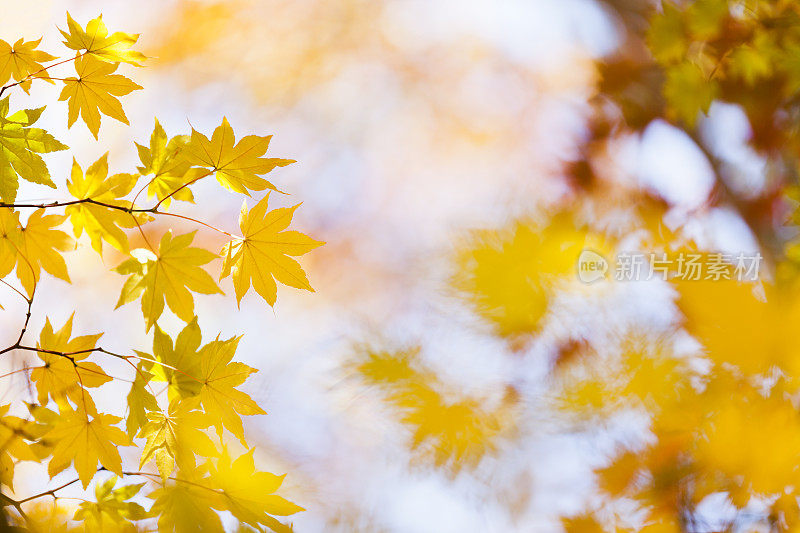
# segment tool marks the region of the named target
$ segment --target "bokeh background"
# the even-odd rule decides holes
[[[535,217],[550,206],[568,205],[576,195],[574,168],[591,133],[591,100],[601,81],[595,64],[621,46],[620,22],[592,0],[272,0],[100,2],[27,0],[0,3],[0,39],[43,38],[43,49],[57,51],[66,11],[82,23],[102,12],[108,28],[140,33],[139,49],[151,57],[144,68],[120,67],[145,89],[123,99],[131,128],[104,117],[99,142],[93,141],[81,122],[68,131],[62,103],[50,104],[43,126],[74,149],[47,159],[55,180],[65,181],[73,154],[84,167],[108,150],[112,170],[130,172],[138,162],[131,138],[145,144],[156,116],[171,136],[196,128],[208,133],[226,116],[238,134],[274,134],[270,154],[299,161],[269,176],[288,196],[272,195],[277,206],[303,202],[295,227],[328,244],[302,260],[316,293],[281,288],[274,310],[252,295],[237,309],[233,297],[197,297],[196,304],[205,338],[243,334],[238,359],[261,370],[244,387],[269,414],[245,420],[262,468],[287,475],[283,494],[308,510],[291,518],[297,532],[348,531],[378,532],[561,531],[560,516],[578,511],[592,495],[592,471],[613,443],[585,428],[564,428],[548,409],[550,364],[574,336],[598,341],[606,330],[627,324],[668,325],[676,318],[670,291],[658,282],[611,288],[578,287],[581,301],[559,300],[535,339],[509,343],[458,295],[459,251],[476,237],[473,230],[503,228],[518,217]],[[705,157],[686,135],[661,120],[639,135],[621,138],[601,156],[612,199],[621,208],[632,199],[625,191],[655,190],[696,237],[734,250],[755,251],[757,242],[733,210],[705,205],[715,180]],[[362,354],[383,349],[406,351],[426,369],[421,378],[493,417],[487,440],[471,442],[476,451],[445,460],[431,459],[410,445],[414,437],[379,386],[360,378],[354,362]],[[32,330],[39,331],[45,313],[59,325],[77,308],[76,328],[82,332],[106,331],[102,346],[150,348],[135,303],[112,312],[123,280],[106,272],[121,259],[110,252],[100,265],[91,251],[78,251],[69,257],[73,286],[49,279],[50,295],[38,303]],[[746,148],[748,122],[736,108],[715,103],[705,127],[728,159],[741,167],[744,186],[757,187],[764,162]],[[235,229],[241,198],[201,184],[196,188],[197,205],[177,208],[226,229]],[[124,409],[124,390],[104,385],[99,401]],[[20,190],[21,200],[49,199],[51,191],[30,186]],[[641,430],[640,420],[619,420],[614,437]],[[35,86],[32,98],[56,100],[55,88]],[[202,242],[212,249],[223,243],[212,233],[202,234]],[[13,333],[19,326],[5,313],[0,328]],[[176,332],[181,322],[170,315],[162,326]],[[14,309],[12,297],[4,294],[2,303]]]

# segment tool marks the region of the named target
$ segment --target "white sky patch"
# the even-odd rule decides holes
[[[703,138],[707,140],[714,154],[726,163],[725,172],[729,180],[728,185],[739,193],[754,196],[764,189],[765,182],[766,160],[757,153],[748,143],[752,136],[752,130],[746,115],[739,106],[716,101],[709,110],[709,118],[702,123]]]
[[[477,36],[493,44],[514,60],[527,64],[545,66],[559,64],[573,49],[582,48],[597,56],[608,54],[617,46],[617,36],[611,23],[596,3],[584,0],[561,0],[557,2],[542,0],[510,0],[499,2],[492,0],[444,0],[437,2],[413,1],[389,5],[386,17],[382,21],[389,35],[405,46],[414,39],[420,42],[421,47],[428,42],[447,39],[462,35]]]
[[[647,127],[641,139],[637,168],[637,174],[643,186],[652,190],[671,204],[686,208],[697,207],[705,201],[714,184],[714,172],[708,160],[687,134],[661,120],[656,120]]]
[[[696,241],[703,249],[718,251],[723,253],[736,254],[740,253],[749,254],[755,254],[759,249],[756,239],[746,222],[733,210],[726,208],[716,208],[709,211],[704,216],[690,220],[684,225],[684,229],[689,237]]]

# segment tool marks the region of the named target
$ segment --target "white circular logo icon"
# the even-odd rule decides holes
[[[609,262],[601,255],[593,250],[583,249],[579,256],[577,265],[578,277],[581,282],[589,284],[606,278],[609,268]]]

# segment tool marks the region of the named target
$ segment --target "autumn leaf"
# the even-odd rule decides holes
[[[286,231],[299,204],[290,208],[283,208],[267,211],[269,194],[248,211],[245,201],[240,212],[239,225],[244,239],[231,241],[223,247],[221,254],[224,258],[220,280],[232,274],[233,282],[238,304],[251,285],[271,305],[275,305],[277,294],[276,280],[286,285],[313,292],[305,273],[297,262],[289,256],[300,256],[324,244],[296,231]]]
[[[38,461],[43,457],[37,451],[36,439],[40,439],[45,431],[43,426],[33,421],[24,419],[17,416],[8,415],[10,405],[0,405],[0,485],[4,484],[13,490],[13,480],[16,461]]]
[[[695,430],[699,433],[693,450],[699,471],[725,474],[728,479],[737,481],[748,491],[758,494],[780,494],[788,486],[794,486],[800,479],[800,417],[792,403],[776,392],[765,398],[751,391],[742,391],[733,398],[726,389],[715,390],[712,386],[706,394],[697,398],[703,408],[715,416],[706,418]]]
[[[142,309],[148,331],[162,314],[165,301],[171,310],[180,318],[187,322],[191,321],[194,315],[194,301],[190,291],[205,294],[222,293],[208,273],[201,267],[218,256],[204,249],[190,246],[196,232],[180,235],[173,238],[170,230],[161,239],[158,254],[144,249],[137,249],[132,252],[133,257],[123,262],[115,269],[118,273],[130,276],[124,284],[117,304],[117,308],[140,297]]]
[[[621,496],[632,484],[641,467],[641,458],[638,454],[628,451],[617,456],[610,465],[595,471],[598,476],[599,484],[603,491],[615,497]]]
[[[86,387],[97,387],[112,380],[98,364],[86,360],[102,334],[86,335],[72,338],[73,314],[59,330],[55,332],[50,320],[46,319],[37,347],[44,350],[36,353],[44,365],[33,369],[30,378],[36,385],[39,403],[46,406],[49,396],[61,406],[67,406],[67,398],[91,411],[94,411],[94,403],[90,395],[85,391]]]
[[[17,261],[17,257],[21,243],[21,229],[19,219],[19,213],[9,208],[0,208],[0,278],[4,277],[12,271]]]
[[[146,439],[140,462],[140,468],[154,458],[160,475],[165,480],[170,476],[176,466],[183,471],[190,470],[196,467],[195,455],[210,457],[217,455],[217,450],[213,442],[203,430],[209,426],[210,422],[208,415],[197,408],[200,402],[194,400],[186,400],[174,399],[170,404],[167,412],[155,411],[148,413],[148,421],[142,428],[137,437]]]
[[[671,116],[687,124],[690,128],[695,126],[699,113],[707,114],[712,103],[719,93],[719,82],[715,79],[708,79],[699,66],[692,63],[682,63],[669,68],[663,90],[664,96],[669,104]]]
[[[47,433],[47,437],[56,443],[53,451],[53,455],[48,466],[48,472],[51,478],[72,464],[77,472],[84,488],[88,487],[96,472],[98,461],[103,467],[122,477],[121,458],[116,446],[126,446],[130,443],[124,431],[114,426],[123,419],[113,415],[97,413],[90,417],[89,413],[79,410],[62,409],[57,422],[51,431]]]
[[[136,368],[136,375],[127,396],[128,412],[126,419],[126,430],[129,437],[133,438],[139,430],[147,421],[147,413],[159,409],[158,403],[154,394],[149,390],[148,385],[153,376],[148,370],[152,363],[145,361],[140,361]]]
[[[68,31],[59,30],[65,39],[64,44],[69,48],[76,51],[85,51],[86,54],[111,63],[123,62],[138,66],[147,58],[144,54],[130,49],[138,39],[139,35],[120,32],[115,32],[110,35],[101,15],[89,21],[85,30],[67,13],[67,21]]]
[[[694,39],[701,40],[713,40],[717,36],[721,29],[721,25],[730,12],[729,4],[728,0],[706,0],[702,2],[695,3],[686,10],[688,22],[688,27]]]
[[[56,57],[37,49],[41,42],[41,38],[35,41],[25,41],[21,38],[12,45],[0,38],[0,86],[4,85],[12,78],[18,82],[25,80],[28,76],[44,71],[44,66],[40,63],[56,59]],[[27,80],[19,85],[26,92],[30,90],[31,80]],[[53,83],[45,74],[41,79]]]
[[[24,228],[22,228],[19,251],[21,256],[17,262],[17,274],[23,286],[30,296],[39,280],[42,269],[54,276],[65,281],[70,282],[66,264],[61,253],[70,249],[73,245],[72,239],[64,232],[55,228],[61,225],[66,219],[66,215],[45,215],[45,209],[37,209],[29,217]]]
[[[796,376],[800,366],[798,362],[798,346],[786,340],[792,338],[796,322],[800,317],[800,301],[797,289],[787,288],[781,291],[735,280],[673,282],[680,296],[678,304],[684,318],[687,330],[702,344],[710,361],[716,365],[733,365],[748,375],[767,374],[779,368],[788,376]]]
[[[216,128],[210,140],[203,134],[192,129],[191,139],[185,149],[185,158],[191,165],[205,168],[215,173],[218,181],[224,186],[236,192],[249,195],[249,190],[261,191],[267,189],[277,190],[274,185],[258,175],[266,174],[276,167],[285,166],[295,162],[294,160],[262,157],[267,151],[271,136],[264,137],[252,135],[246,136],[235,143],[234,133],[226,118],[223,118],[222,124]]]
[[[256,471],[253,450],[239,456],[236,460],[232,460],[227,450],[224,450],[217,461],[215,466],[210,469],[209,475],[214,487],[221,491],[223,497],[218,500],[218,509],[230,511],[234,516],[243,522],[257,528],[262,524],[270,526],[276,520],[268,515],[287,516],[304,510],[304,509],[274,493],[279,489],[285,476],[279,476],[270,473]]]
[[[204,346],[200,352],[200,396],[204,408],[221,438],[223,425],[244,443],[244,434],[241,415],[249,415],[266,414],[247,394],[235,388],[244,383],[247,378],[258,370],[242,363],[231,362],[241,337],[235,337],[224,341],[218,338]]]
[[[681,13],[672,3],[666,2],[663,6],[663,13],[657,13],[652,17],[650,25],[647,31],[647,42],[650,52],[656,60],[665,65],[683,61],[689,44]]]
[[[101,121],[100,112],[125,124],[130,124],[117,97],[126,95],[135,90],[143,88],[123,75],[115,74],[118,64],[104,62],[96,59],[90,55],[83,55],[75,58],[75,67],[78,77],[69,77],[64,80],[64,87],[59,97],[59,101],[68,101],[68,127],[72,126],[80,115],[97,140]]]
[[[154,332],[153,347],[153,356],[160,364],[155,364],[152,369],[153,375],[156,381],[168,382],[170,399],[175,398],[189,398],[197,395],[202,385],[200,378],[200,364],[201,358],[198,352],[202,341],[202,334],[195,316],[178,335],[173,345],[172,339],[156,324]]]
[[[102,244],[103,240],[121,252],[128,253],[128,239],[122,228],[131,228],[150,219],[143,213],[134,214],[125,210],[133,207],[131,203],[120,199],[129,193],[136,184],[137,176],[130,174],[118,174],[108,177],[107,153],[88,168],[85,175],[78,164],[74,159],[70,179],[67,184],[68,191],[77,199],[88,199],[115,207],[109,207],[90,202],[84,202],[68,206],[64,212],[70,217],[75,237],[79,238],[85,231],[89,235],[93,248],[102,255]]]
[[[168,138],[163,128],[156,118],[154,130],[151,136],[149,148],[136,143],[140,160],[143,166],[136,168],[142,176],[153,175],[147,189],[148,196],[154,196],[166,209],[169,205],[172,199],[193,202],[193,195],[187,185],[208,173],[202,169],[194,168],[182,157],[182,151],[190,138],[184,135]]]
[[[211,424],[217,428],[220,437],[224,426],[244,443],[244,436],[241,415],[266,414],[246,393],[236,389],[256,370],[242,363],[231,362],[241,338],[235,337],[225,340],[216,339],[201,347],[202,335],[195,317],[178,335],[173,346],[172,340],[156,324],[153,345],[154,357],[160,364],[154,364],[153,371],[155,380],[169,382],[170,399],[199,397]]]
[[[352,365],[367,385],[379,387],[385,394],[386,401],[396,409],[399,419],[411,432],[411,448],[430,458],[436,466],[448,466],[453,472],[465,465],[475,465],[487,454],[495,450],[503,432],[514,428],[514,395],[507,395],[495,408],[489,408],[478,398],[465,395],[443,395],[443,386],[434,372],[420,363],[418,348],[393,352],[372,350],[367,348]]]
[[[128,501],[139,493],[145,483],[126,485],[114,488],[119,478],[113,475],[106,482],[95,484],[95,502],[89,501],[84,501],[80,503],[72,519],[82,521],[83,526],[89,531],[137,531],[131,522],[147,518],[147,511],[136,502]]]
[[[30,127],[40,118],[44,108],[21,110],[9,116],[9,97],[0,100],[0,198],[6,202],[13,202],[16,198],[20,177],[27,181],[55,188],[46,165],[40,154],[64,150],[68,148],[42,129]]]
[[[190,479],[167,484],[150,493],[148,497],[154,500],[150,513],[158,517],[158,527],[160,533],[224,533],[224,528],[218,514],[212,510],[211,503],[219,497],[216,493],[203,485],[203,480]]]
[[[732,74],[738,78],[743,79],[748,85],[753,86],[758,81],[769,76],[772,72],[771,54],[766,50],[761,50],[745,44],[738,47],[732,52],[730,57],[731,65],[730,69]]]

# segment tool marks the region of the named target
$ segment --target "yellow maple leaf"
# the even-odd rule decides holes
[[[84,55],[75,58],[75,66],[78,77],[69,77],[64,80],[64,87],[59,97],[59,101],[68,101],[68,127],[72,126],[80,115],[97,140],[98,136],[102,113],[125,124],[130,124],[117,97],[126,95],[135,90],[143,88],[123,75],[114,74],[119,64],[102,62],[89,55]]]
[[[718,80],[708,78],[699,65],[693,63],[685,62],[669,67],[666,72],[666,80],[663,87],[663,95],[669,105],[667,114],[671,118],[682,121],[691,128],[696,124],[699,113],[707,114],[712,103],[718,96],[721,89]]]
[[[135,215],[125,211],[87,202],[67,206],[65,212],[70,217],[76,239],[80,237],[85,230],[89,236],[93,247],[98,253],[102,253],[102,241],[104,240],[122,253],[128,253],[128,239],[122,228],[131,228],[136,226],[137,220],[141,223],[150,219],[141,213]],[[131,203],[120,199],[131,191],[136,184],[137,176],[130,174],[118,174],[108,177],[107,152],[86,170],[85,177],[81,168],[74,159],[73,163],[71,177],[67,184],[68,191],[77,199],[90,199],[107,204],[126,208],[132,207]]]
[[[122,477],[121,458],[116,446],[129,446],[129,440],[123,431],[114,425],[123,419],[113,415],[97,413],[91,416],[84,410],[76,410],[62,409],[59,417],[52,430],[47,433],[47,438],[56,443],[47,471],[51,477],[66,469],[72,462],[85,490],[97,471],[98,462],[108,470]]]
[[[237,348],[240,336],[221,341],[218,337],[201,348],[202,335],[195,316],[178,335],[173,346],[172,340],[156,323],[153,344],[154,357],[160,364],[155,364],[152,371],[155,380],[169,382],[169,396],[171,400],[198,398],[221,437],[223,426],[230,431],[244,443],[243,427],[240,415],[266,414],[246,393],[236,389],[257,369],[238,362],[231,362]]]
[[[144,54],[130,49],[138,39],[139,35],[120,32],[115,32],[110,35],[101,15],[89,21],[85,30],[67,12],[67,21],[68,31],[60,30],[65,39],[64,43],[68,48],[78,51],[84,50],[87,54],[102,60],[113,63],[123,62],[139,66],[140,62],[147,58]]]
[[[164,485],[149,494],[148,497],[155,500],[151,509],[151,514],[158,517],[158,531],[164,533],[224,533],[224,528],[218,514],[211,507],[211,503],[220,496],[202,484],[202,480],[192,479]],[[187,473],[181,473],[185,477]]]
[[[7,202],[13,202],[16,197],[20,178],[30,182],[56,188],[45,163],[40,154],[64,150],[68,148],[42,129],[31,127],[41,116],[45,108],[25,109],[10,114],[9,96],[0,100],[0,198]]]
[[[209,417],[202,411],[197,409],[199,402],[195,400],[172,399],[167,412],[155,411],[148,413],[148,421],[141,429],[137,437],[146,439],[140,462],[140,468],[154,458],[159,472],[165,481],[176,467],[183,470],[196,468],[195,455],[210,457],[217,455],[217,450],[212,440],[201,430],[209,427]]]
[[[222,293],[211,277],[201,266],[218,257],[205,249],[190,246],[196,232],[179,235],[173,238],[171,230],[162,237],[157,255],[146,249],[138,249],[131,252],[133,257],[123,262],[115,269],[118,273],[130,276],[124,284],[117,305],[119,307],[136,299],[141,296],[142,311],[146,321],[146,330],[150,328],[162,314],[165,302],[177,316],[187,322],[191,321],[194,315],[194,301],[190,291],[205,294]]]
[[[589,348],[576,363],[561,368],[562,390],[558,397],[564,408],[577,413],[600,415],[615,413],[621,409],[640,406],[654,413],[673,408],[676,402],[689,387],[688,379],[690,372],[686,362],[675,356],[667,342],[658,338],[651,338],[630,332],[615,349],[613,358],[605,357]]]
[[[45,430],[43,425],[14,416],[7,415],[10,405],[0,406],[0,485],[4,484],[13,490],[13,477],[16,460],[36,461],[42,458],[37,449],[36,439],[41,437]],[[28,440],[33,441],[32,443],[25,442]]]
[[[516,398],[514,394],[505,394],[499,405],[488,409],[484,398],[457,395],[447,391],[434,372],[420,363],[418,348],[394,352],[374,350],[367,348],[358,360],[354,362],[354,368],[367,384],[379,386],[386,393],[386,400],[397,409],[400,420],[412,430],[411,446],[421,456],[428,456],[436,466],[443,466],[455,472],[465,466],[476,466],[484,456],[496,450],[500,439],[512,432],[515,426],[515,408]]]
[[[55,228],[61,225],[67,217],[63,215],[45,215],[45,209],[37,209],[28,219],[25,226],[21,231],[20,257],[17,262],[17,274],[23,286],[30,296],[39,280],[42,268],[52,275],[65,281],[70,282],[66,264],[61,253],[70,249],[73,244],[72,239],[64,232]]]
[[[192,129],[191,139],[185,149],[185,158],[191,165],[205,168],[215,173],[220,184],[236,192],[249,195],[248,189],[259,191],[267,189],[277,190],[273,184],[258,175],[269,173],[276,167],[282,167],[295,162],[294,160],[262,157],[267,151],[271,136],[245,136],[236,143],[234,133],[226,118],[223,118],[222,124],[216,128],[210,140],[203,134]]]
[[[621,496],[633,483],[641,468],[642,458],[637,454],[631,451],[627,451],[618,455],[608,466],[594,470],[598,477],[598,484],[603,491],[615,497]]]
[[[66,356],[53,353],[38,352],[38,357],[45,365],[33,369],[30,378],[36,385],[39,404],[46,405],[49,396],[61,406],[67,405],[67,398],[90,411],[94,411],[94,403],[89,394],[85,391],[85,387],[97,387],[111,380],[99,365],[85,360],[102,334],[87,335],[72,338],[73,314],[59,330],[55,331],[48,317],[41,332],[37,347],[41,349],[70,355]]]
[[[300,256],[324,244],[296,231],[283,231],[288,227],[299,204],[289,208],[280,208],[267,212],[269,194],[263,198],[249,212],[245,201],[240,212],[239,225],[244,238],[231,241],[223,247],[221,254],[224,258],[220,280],[232,274],[238,304],[251,285],[271,305],[275,305],[277,294],[276,280],[285,285],[314,292],[305,274],[298,262],[288,256]]]
[[[654,58],[663,65],[680,62],[684,59],[689,45],[687,32],[682,19],[682,14],[672,3],[665,3],[661,12],[657,12],[652,16],[646,36],[649,49]]]
[[[19,213],[9,208],[0,208],[0,278],[4,277],[12,271],[17,260],[17,256],[21,242],[21,229],[19,219]]]
[[[268,515],[287,516],[304,510],[303,508],[275,494],[280,487],[285,477],[265,472],[255,471],[253,449],[233,460],[225,449],[214,467],[210,469],[209,475],[214,487],[222,491],[222,497],[216,501],[215,508],[229,511],[238,519],[257,528],[262,524],[270,526],[277,521]]]
[[[139,492],[145,483],[126,485],[113,489],[118,480],[117,476],[113,476],[103,483],[95,483],[95,494],[96,502],[88,501],[81,502],[72,519],[80,522],[86,531],[105,532],[135,533],[137,529],[129,520],[140,520],[147,517],[147,513],[143,507],[137,503],[128,501]]]
[[[139,430],[147,422],[147,414],[149,411],[158,410],[159,408],[155,395],[148,389],[147,385],[153,376],[147,369],[153,364],[151,362],[142,360],[136,367],[136,375],[126,399],[128,406],[128,415],[126,418],[126,430],[130,438],[134,437]]]
[[[137,168],[141,175],[153,175],[147,187],[148,196],[155,196],[165,208],[169,206],[171,199],[193,202],[193,195],[187,184],[191,183],[206,174],[205,170],[197,168],[191,168],[191,164],[182,157],[182,151],[189,139],[186,135],[175,136],[170,139],[156,118],[154,129],[150,139],[149,148],[135,142],[142,166]]]
[[[247,394],[234,388],[244,383],[250,374],[257,372],[254,368],[239,362],[231,362],[241,336],[222,341],[218,338],[204,346],[200,352],[200,398],[204,408],[221,437],[223,425],[244,443],[244,432],[240,415],[249,415],[266,414]]]
[[[200,357],[198,351],[202,341],[202,335],[195,316],[183,329],[178,335],[173,346],[173,340],[155,324],[153,347],[153,356],[160,364],[153,365],[153,380],[167,382],[169,386],[168,391],[170,399],[192,397],[198,395],[201,385],[200,376]]]
[[[36,50],[41,41],[41,37],[39,40],[25,42],[22,38],[11,45],[0,38],[0,86],[4,85],[12,78],[18,82],[24,80],[30,75],[43,71],[44,67],[41,63],[57,58],[41,50]],[[31,80],[27,80],[19,85],[28,93],[31,84]],[[47,82],[54,83],[46,77],[43,77]]]

